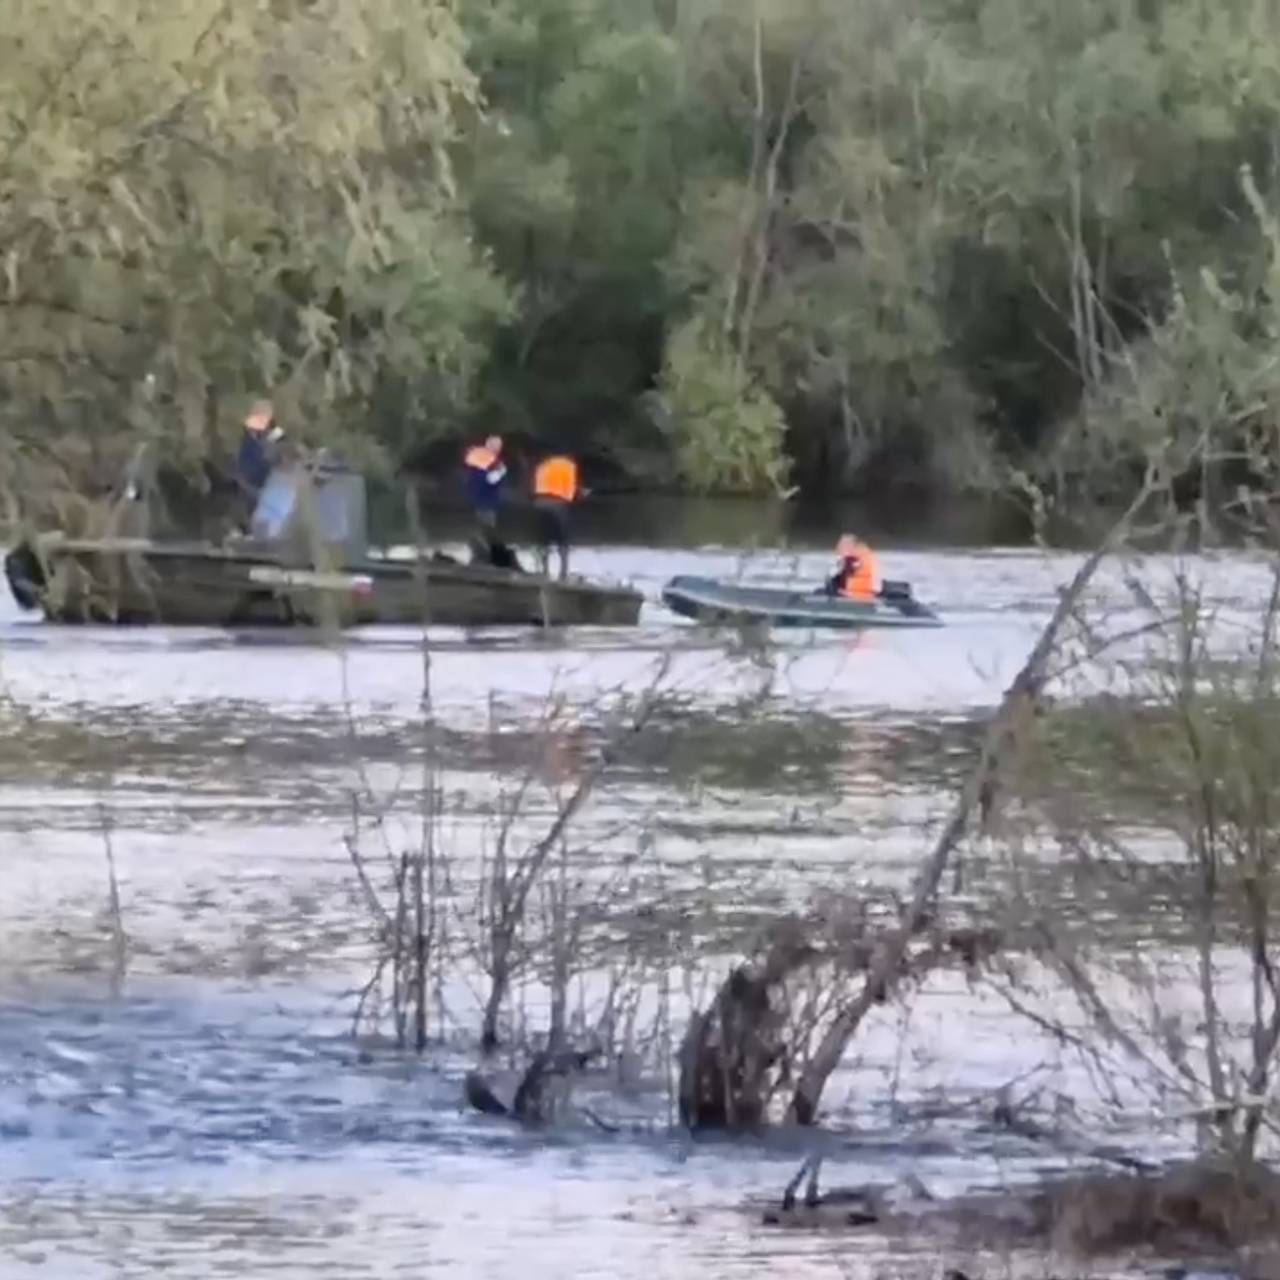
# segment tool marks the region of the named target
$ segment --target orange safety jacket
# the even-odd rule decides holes
[[[496,513],[501,503],[501,485],[506,475],[506,468],[500,455],[482,444],[470,448],[464,456],[467,495],[472,507],[477,512]]]
[[[851,566],[846,562],[851,571],[844,574],[842,593],[847,597],[859,600],[871,600],[877,596],[880,588],[878,565],[874,553],[864,544],[859,543],[855,551],[854,562]]]
[[[580,493],[577,464],[572,458],[565,456],[553,456],[543,460],[534,471],[534,496],[540,498],[554,498],[569,503],[575,501]]]
[[[477,445],[470,448],[465,455],[464,462],[467,467],[482,471],[487,471],[494,467],[499,461],[498,455],[483,445]]]

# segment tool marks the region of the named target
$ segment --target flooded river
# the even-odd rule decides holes
[[[623,938],[639,919],[678,920],[663,993],[641,992],[630,1029],[612,1023],[616,1053],[593,1081],[614,1124],[534,1134],[463,1108],[460,1083],[473,1058],[481,995],[465,962],[441,974],[439,1025],[422,1060],[351,1032],[357,997],[373,967],[374,934],[349,847],[367,840],[374,861],[417,840],[424,658],[412,631],[372,630],[328,643],[287,634],[48,628],[0,604],[0,673],[8,720],[0,789],[4,892],[0,896],[0,1276],[527,1277],[856,1277],[942,1274],[928,1245],[770,1231],[744,1205],[779,1191],[805,1149],[801,1138],[692,1142],[671,1129],[670,1064],[643,1034],[709,992],[723,962],[771,914],[806,911],[827,893],[904,887],[949,796],[974,713],[995,703],[1049,614],[1076,558],[1005,549],[885,550],[885,568],[946,617],[945,630],[789,636],[767,655],[672,618],[656,599],[674,573],[821,581],[826,553],[596,545],[578,553],[577,571],[636,583],[648,598],[638,630],[432,632],[431,675],[455,947],[467,954],[465,908],[493,846],[495,803],[532,777],[515,825],[537,833],[598,751],[618,695],[643,691],[661,667],[670,707],[647,751],[607,774],[570,833],[574,885]],[[889,1007],[862,1031],[826,1101],[840,1139],[831,1156],[831,1181],[888,1181],[910,1170],[939,1192],[1015,1179],[1036,1169],[1046,1154],[983,1124],[998,1086],[1023,1078],[1064,1097],[1090,1086],[1075,1058],[954,972],[929,981],[908,1013]],[[576,1026],[595,1026],[614,960],[579,960],[572,988]],[[1248,603],[1264,572],[1242,558],[1203,563],[1225,609]],[[533,980],[520,982],[511,1017],[521,1032],[538,1032],[544,1016]],[[108,850],[119,882],[124,972],[108,908]],[[970,1273],[1047,1275],[1043,1260],[1004,1259]],[[1125,587],[1113,571],[1101,587],[1124,625]]]

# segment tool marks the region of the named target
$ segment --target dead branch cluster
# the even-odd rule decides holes
[[[550,694],[540,725],[543,748],[501,784],[495,797],[479,800],[471,831],[478,843],[478,857],[457,855],[457,831],[444,822],[450,809],[443,796],[437,724],[428,699],[425,703],[421,776],[406,792],[422,795],[412,821],[414,844],[407,849],[393,832],[392,809],[407,796],[404,786],[382,795],[360,769],[346,846],[373,925],[374,969],[357,1002],[356,1027],[374,1030],[389,1019],[396,1045],[426,1049],[428,1025],[452,1022],[443,992],[448,984],[471,986],[480,1009],[480,1068],[466,1076],[465,1097],[475,1109],[540,1126],[564,1112],[571,1080],[591,1062],[618,1048],[612,1038],[621,1033],[636,1044],[635,1005],[645,979],[615,947],[607,958],[614,977],[599,996],[593,1024],[583,1011],[571,1017],[569,991],[574,978],[602,959],[598,935],[607,929],[611,904],[620,896],[633,897],[631,864],[600,871],[592,865],[593,850],[570,840],[572,827],[605,776],[653,717],[661,700],[670,659],[661,660],[648,687],[637,697],[619,696],[608,715],[594,757],[577,760],[568,777],[554,745],[566,735],[564,699]],[[500,1101],[493,1079],[497,1055],[505,1050],[525,1060],[511,1098]],[[530,1016],[514,1002],[528,985],[547,997]],[[424,659],[424,682],[429,689],[429,656]]]
[[[856,980],[877,981],[874,1003],[884,1004],[897,988],[920,981],[942,965],[958,963],[972,975],[1001,949],[1003,939],[996,929],[973,926],[944,927],[932,919],[921,919],[912,930],[909,949],[903,949],[892,972],[886,974],[880,959],[898,930],[892,925],[877,925],[861,905],[817,927],[812,921],[783,920],[771,930],[753,961],[733,967],[706,1010],[692,1013],[680,1052],[679,1109],[681,1123],[692,1130],[756,1128],[768,1120],[770,1104],[797,1081],[815,1042],[819,1042]]]
[[[1093,1171],[938,1199],[912,1175],[891,1186],[869,1184],[818,1188],[824,1155],[817,1151],[806,1158],[777,1203],[762,1210],[763,1223],[774,1226],[849,1230],[873,1226],[881,1234],[918,1236],[922,1231],[947,1248],[996,1250],[1018,1247],[1048,1250],[1060,1256],[1118,1256],[1140,1248],[1165,1257],[1249,1258],[1280,1243],[1280,1175],[1254,1163],[1242,1166],[1208,1160],[1179,1163],[1159,1171],[1117,1173]]]

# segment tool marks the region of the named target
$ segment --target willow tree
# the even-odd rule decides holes
[[[0,55],[8,106],[0,122],[0,407],[8,442],[4,463],[11,493],[60,484],[83,490],[112,473],[123,443],[151,438],[176,460],[203,459],[235,422],[244,396],[270,392],[297,433],[329,434],[337,423],[366,424],[372,404],[391,403],[404,423],[436,422],[465,402],[485,323],[501,312],[506,300],[458,219],[449,155],[457,110],[475,97],[461,37],[447,0],[325,0],[237,6],[213,0],[89,0],[17,0],[9,9]],[[398,421],[383,438],[397,445]]]

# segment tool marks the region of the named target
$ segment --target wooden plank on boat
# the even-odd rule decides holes
[[[249,581],[262,585],[291,588],[306,588],[335,591],[366,593],[373,590],[373,577],[366,575],[280,568],[268,565],[255,565],[248,570]]]

